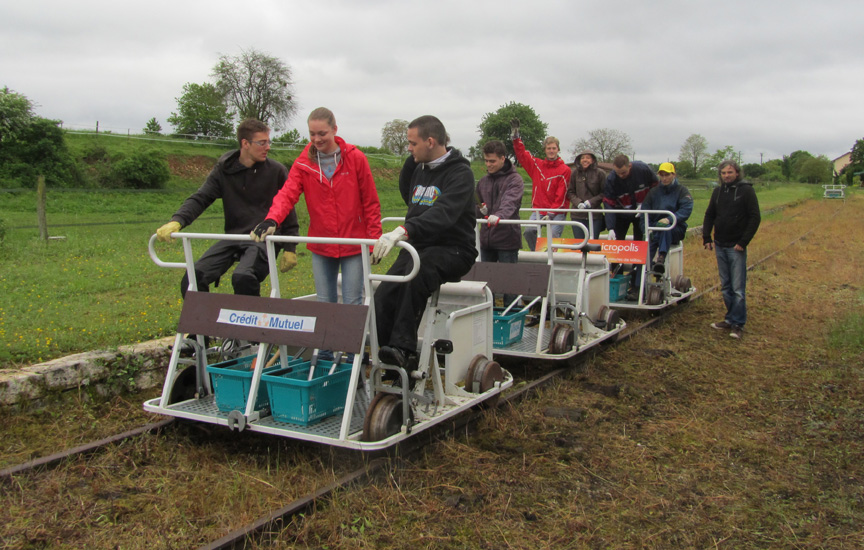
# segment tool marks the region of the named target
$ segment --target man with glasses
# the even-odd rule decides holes
[[[218,161],[202,186],[184,202],[169,222],[157,229],[157,236],[160,241],[169,242],[172,234],[191,224],[217,199],[222,199],[224,214],[224,233],[248,235],[260,220],[265,218],[274,197],[287,179],[288,171],[284,165],[267,157],[270,149],[270,128],[261,121],[249,119],[240,123],[237,129],[237,137],[240,148],[225,154]],[[211,283],[219,284],[219,279],[237,261],[236,267],[231,278],[234,294],[260,296],[260,283],[269,275],[265,244],[249,241],[217,241],[194,263],[198,291],[207,292]],[[275,234],[296,236],[300,233],[296,214],[292,209]],[[295,243],[281,245],[284,251],[280,260],[280,269],[285,272],[296,265]],[[181,281],[181,295],[185,297],[189,282],[187,273]]]

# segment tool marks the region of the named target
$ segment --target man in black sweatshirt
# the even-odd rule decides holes
[[[375,307],[380,361],[411,370],[416,368],[417,334],[427,300],[443,283],[459,281],[471,268],[476,259],[475,230],[474,178],[469,162],[458,150],[447,146],[449,139],[441,120],[428,115],[417,118],[409,124],[407,135],[411,155],[404,164],[399,177],[400,194],[408,208],[403,226],[381,236],[373,249],[372,262],[377,263],[400,241],[406,240],[419,252],[420,270],[416,277],[407,283],[381,282],[375,294]],[[403,249],[387,273],[393,275],[406,275],[412,268],[412,258]]]
[[[727,311],[724,321],[712,323],[712,327],[718,330],[728,330],[731,337],[740,339],[747,317],[745,294],[747,267],[747,247],[757,231],[761,218],[757,197],[751,183],[742,180],[740,167],[736,162],[728,160],[721,163],[718,169],[720,186],[714,190],[705,213],[703,224],[703,242],[705,250],[715,249],[721,283],[721,290]]]

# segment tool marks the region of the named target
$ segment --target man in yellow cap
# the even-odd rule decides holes
[[[668,231],[652,231],[650,236],[649,251],[649,260],[653,260],[652,267],[654,271],[661,274],[665,272],[665,262],[667,254],[671,245],[680,243],[685,235],[687,227],[687,220],[693,211],[693,199],[689,190],[678,182],[673,163],[665,162],[660,165],[657,173],[660,185],[650,190],[642,204],[642,210],[666,210],[672,212],[674,220],[669,215],[653,214],[648,215],[650,227],[662,227],[671,225],[675,220],[675,227]],[[654,258],[656,252],[656,261]]]

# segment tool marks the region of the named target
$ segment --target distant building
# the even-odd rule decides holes
[[[833,170],[835,175],[837,175],[847,166],[851,163],[851,151],[833,160]]]

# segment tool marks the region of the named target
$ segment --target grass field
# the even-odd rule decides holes
[[[47,208],[50,235],[66,237],[44,243],[38,239],[35,192],[0,193],[0,219],[5,223],[6,236],[0,247],[0,297],[0,367],[6,368],[36,363],[72,353],[115,347],[173,334],[181,307],[179,292],[180,271],[156,267],[147,253],[147,241],[160,225],[166,222],[186,197],[198,187],[204,178],[191,179],[174,175],[165,191],[147,192],[49,190]],[[402,216],[405,210],[398,193],[398,164],[390,160],[370,159],[382,205],[382,216]],[[821,195],[821,186],[790,184],[757,189],[763,211]],[[302,245],[298,249],[298,267],[279,278],[283,296],[313,293],[310,256]],[[181,158],[198,157],[215,161],[227,148],[183,143],[179,145],[146,142],[148,147],[164,148],[166,153]],[[69,146],[79,154],[96,147],[142,147],[141,142],[114,137],[74,136]],[[189,230],[204,233],[222,233],[222,207],[215,203]],[[710,191],[693,187],[695,206],[690,225],[700,225]],[[160,257],[169,261],[182,261],[179,243],[159,244]],[[304,236],[309,223],[303,200],[296,207]],[[271,155],[279,160],[290,162],[297,152],[281,151]],[[230,277],[224,277],[218,292],[231,292]],[[478,178],[484,171],[483,163],[471,166]],[[196,242],[196,254],[202,253],[209,243]],[[530,185],[522,205],[530,205]],[[266,281],[262,293],[270,292]]]

